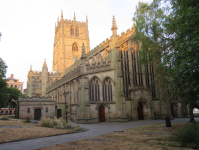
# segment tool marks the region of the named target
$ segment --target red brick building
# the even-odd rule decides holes
[[[9,87],[13,87],[19,89],[23,95],[23,82],[19,82],[19,79],[16,79],[14,78],[14,74],[11,74],[11,77],[7,78],[6,79],[7,84]],[[12,109],[6,108],[1,108],[1,110],[0,114],[13,114],[11,115],[15,114],[15,109],[13,108],[14,109],[10,108]]]
[[[14,87],[20,90],[23,95],[23,82],[19,82],[19,79],[15,79],[14,76],[14,74],[11,74],[11,77],[7,78],[6,77],[6,81],[9,87]]]

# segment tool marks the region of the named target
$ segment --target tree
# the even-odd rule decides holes
[[[7,85],[7,83],[4,79],[0,78],[0,110],[1,112],[1,108],[7,106],[8,100]]]
[[[156,75],[156,78],[151,82],[156,84],[161,90],[160,92],[161,94],[161,99],[167,101],[171,99],[172,99],[172,94],[168,94],[167,91],[169,85],[171,81],[168,77],[169,77],[168,72],[165,72],[165,69],[166,65],[162,62],[162,58],[166,56],[169,52],[170,48],[169,42],[166,41],[170,40],[170,39],[168,35],[167,30],[165,30],[164,24],[167,18],[168,18],[169,10],[168,4],[164,2],[165,5],[162,5],[162,1],[158,0],[153,0],[153,2],[151,3],[139,2],[138,6],[134,15],[134,16],[133,20],[136,22],[135,27],[135,33],[133,37],[133,40],[137,45],[139,52],[139,62],[140,67],[149,65],[154,66],[154,71]]]
[[[14,108],[15,108],[18,102],[19,95],[20,97],[21,95],[21,91],[16,88],[10,87],[7,88],[9,98],[8,99],[8,103],[9,107]]]
[[[0,110],[1,112],[1,108],[6,106],[8,100],[7,87],[7,82],[2,78],[5,77],[7,67],[5,63],[2,59],[1,57],[0,60]]]
[[[157,83],[161,89],[167,89],[168,85],[172,89],[173,93],[178,95],[184,100],[185,104],[189,104],[189,110],[190,122],[194,122],[193,112],[193,108],[195,107],[199,108],[199,64],[199,30],[198,26],[199,22],[199,3],[195,0],[170,0],[165,1],[161,0],[153,0],[153,2],[149,4],[140,2],[137,8],[134,19],[136,22],[135,34],[133,38],[135,43],[136,41],[140,50],[139,55],[139,59],[142,65],[148,63],[155,66],[156,79]],[[163,91],[163,97],[166,101],[172,98],[166,95],[166,91]],[[168,9],[170,5],[172,9]]]
[[[199,30],[198,26],[199,22],[199,4],[197,0],[171,0],[172,8],[173,9],[172,16],[168,21],[165,27],[173,33],[175,45],[174,44],[173,51],[165,58],[165,62],[171,64],[171,68],[165,71],[169,72],[170,76],[173,80],[175,93],[182,97],[186,104],[189,104],[189,110],[190,122],[194,122],[193,109],[194,107],[198,107],[199,93]]]
[[[4,78],[7,70],[7,66],[5,62],[4,62],[2,58],[0,58],[0,78]]]

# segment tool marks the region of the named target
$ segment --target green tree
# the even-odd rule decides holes
[[[136,8],[136,12],[135,12],[133,20],[136,22],[135,27],[135,33],[133,36],[133,40],[137,45],[139,53],[139,67],[144,66],[150,65],[154,66],[154,71],[156,75],[155,79],[151,82],[156,84],[159,88],[161,95],[161,99],[167,101],[172,99],[172,95],[167,93],[167,89],[171,81],[168,77],[168,72],[165,72],[165,64],[162,63],[162,58],[166,56],[168,54],[170,45],[167,41],[171,39],[168,36],[167,30],[165,30],[164,24],[168,17],[169,11],[169,6],[165,1],[163,6],[162,1],[158,0],[153,0],[153,2],[151,3],[139,2],[138,6]]]
[[[6,74],[7,69],[7,65],[6,64],[3,60],[4,59],[0,58],[0,78],[4,78]]]
[[[14,108],[15,108],[18,102],[18,99],[21,95],[21,91],[16,88],[10,87],[7,88],[9,98],[8,96],[8,103],[9,107]]]
[[[7,87],[7,83],[4,79],[0,78],[0,112],[2,107],[6,107],[8,103],[8,98]]]
[[[153,2],[149,4],[147,3],[139,2],[135,15],[134,19],[136,22],[135,34],[133,38],[138,45],[139,49],[139,60],[141,65],[148,63],[155,66],[156,80],[156,84],[162,89],[167,89],[168,85],[172,89],[173,93],[178,95],[182,98],[185,103],[189,105],[190,123],[194,121],[193,112],[193,108],[196,107],[198,108],[199,86],[199,32],[198,23],[199,25],[199,3],[195,0],[170,0],[165,1],[161,0],[153,0]],[[163,90],[161,94],[162,94],[164,100],[170,100],[172,95],[166,94],[166,90]],[[171,6],[171,9],[168,7]]]
[[[1,112],[1,108],[6,106],[8,101],[7,87],[7,83],[3,78],[5,77],[7,66],[3,60],[4,59],[0,58],[0,110]]]
[[[193,109],[194,107],[198,107],[199,93],[199,26],[198,28],[199,20],[199,5],[198,0],[171,0],[172,8],[173,12],[172,13],[172,17],[170,17],[165,27],[173,33],[174,39],[174,43],[173,51],[165,58],[165,62],[171,64],[171,68],[166,70],[168,71],[172,79],[174,84],[173,86],[176,94],[182,97],[186,104],[189,104],[189,110],[190,122],[194,122]]]

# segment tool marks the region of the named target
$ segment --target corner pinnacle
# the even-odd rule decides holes
[[[76,21],[75,11],[74,14],[74,21]]]

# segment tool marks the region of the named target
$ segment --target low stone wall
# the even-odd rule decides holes
[[[53,118],[55,115],[55,101],[53,101],[51,97],[49,98],[31,97],[33,98],[19,98],[19,118],[21,119],[25,119],[27,116],[30,117],[31,120],[34,119],[35,109],[41,109],[41,117],[46,117],[44,118],[48,117]]]

